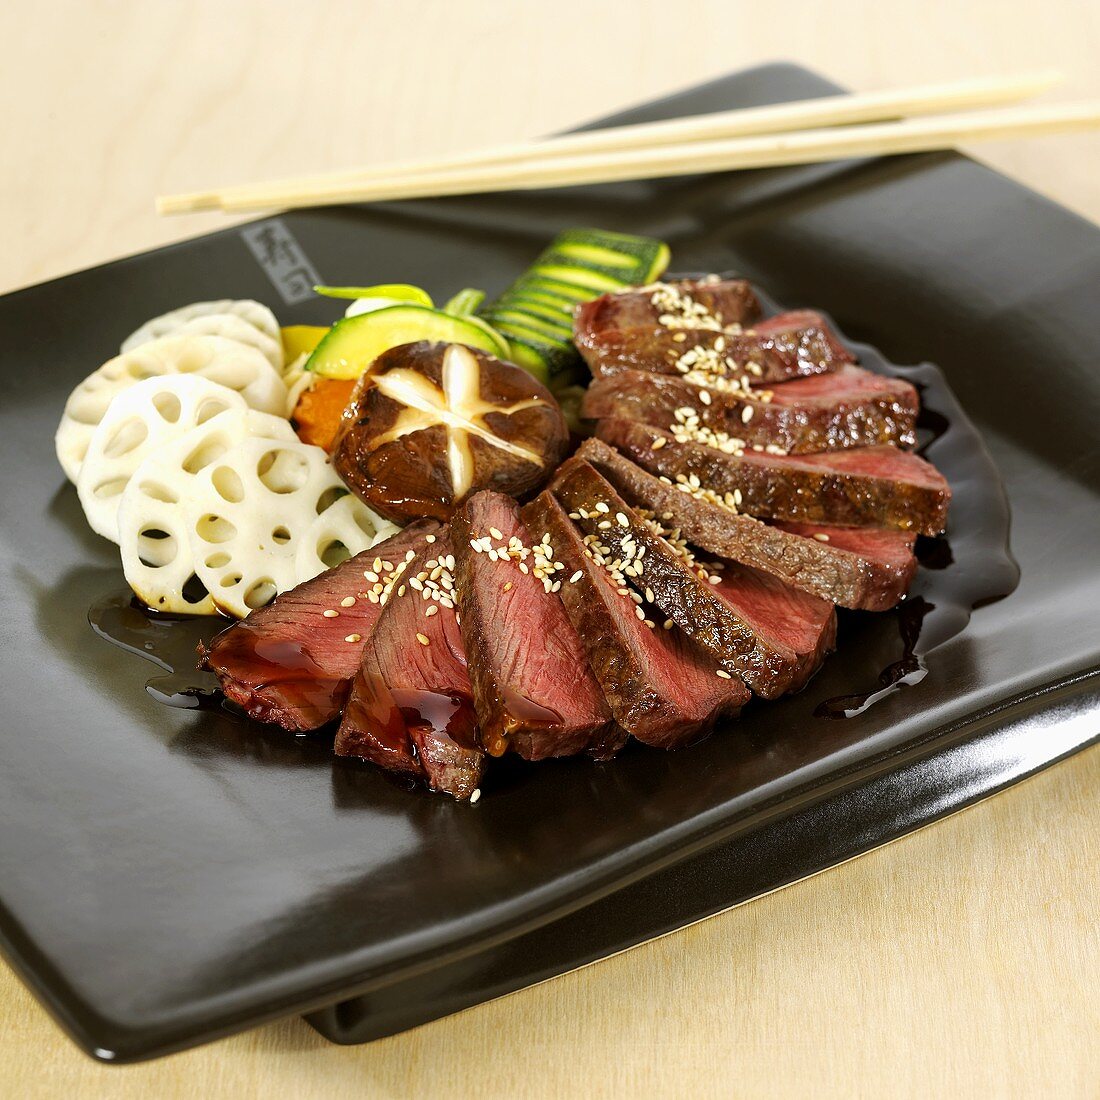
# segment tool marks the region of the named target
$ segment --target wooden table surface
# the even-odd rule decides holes
[[[333,1048],[296,1019],[140,1067],[101,1067],[76,1051],[2,963],[0,967],[0,1097],[52,1097],[639,1096],[1100,1096],[1100,939],[1096,919],[1100,840],[1100,752],[1093,749],[965,813],[808,881],[596,966],[364,1048]],[[833,0],[829,3],[557,0],[553,5],[517,2],[296,3],[273,0],[37,2],[0,7],[3,166],[0,183],[0,292],[219,226],[216,215],[159,221],[152,212],[153,194],[458,149],[550,132],[745,65],[789,57],[858,90],[1055,65],[1067,74],[1064,96],[1100,95],[1100,7],[1092,0]],[[1093,219],[1100,220],[1100,135],[982,146],[982,158]]]

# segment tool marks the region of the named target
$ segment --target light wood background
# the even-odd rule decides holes
[[[1100,753],[1094,749],[970,811],[809,881],[597,966],[365,1048],[335,1048],[295,1019],[145,1066],[97,1066],[74,1049],[0,963],[0,1097],[68,1097],[663,1096],[1100,1096],[1100,935],[1096,926],[1100,865]],[[159,221],[152,212],[153,194],[456,149],[545,133],[749,64],[789,57],[859,90],[1055,64],[1068,75],[1063,95],[1100,95],[1100,4],[1081,0],[832,0],[828,3],[610,0],[378,2],[39,0],[0,5],[0,292],[224,224],[214,215]],[[1100,221],[1100,135],[981,147],[982,158]]]

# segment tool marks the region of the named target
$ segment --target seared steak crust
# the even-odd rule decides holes
[[[445,529],[430,544],[420,538],[366,643],[334,744],[337,755],[364,758],[385,768],[422,778],[433,788],[462,800],[470,798],[480,781],[486,758],[476,745],[476,719],[462,640],[453,604],[425,599],[422,586],[440,559],[447,559],[451,550]]]
[[[736,455],[690,440],[679,443],[671,433],[634,421],[614,419],[600,421],[596,434],[657,477],[694,477],[721,497],[739,491],[741,498],[740,510],[755,517],[814,523],[878,526],[929,535],[937,535],[944,530],[951,491],[944,477],[923,458],[890,445],[796,456],[747,451]]]
[[[865,553],[842,546],[839,532],[837,543],[816,540],[812,535],[830,533],[822,528],[795,527],[786,530],[699,499],[650,474],[599,440],[587,440],[576,454],[594,465],[627,501],[667,518],[690,544],[723,558],[729,558],[773,574],[785,583],[820,596],[842,607],[880,611],[894,606],[907,591],[918,564],[911,551],[916,536],[906,533],[853,528],[834,531],[864,532],[864,540],[874,542]]]
[[[631,586],[643,594],[725,670],[741,679],[758,695],[773,699],[788,690],[798,670],[798,659],[792,651],[780,643],[772,644],[759,637],[728,603],[715,596],[709,580],[703,580],[684,564],[686,560],[648,526],[590,464],[575,457],[561,466],[550,488],[580,529],[610,549],[607,558],[628,561],[631,557],[630,544],[644,550],[642,577],[630,578]]]
[[[520,519],[515,501],[498,493],[482,492],[472,496],[452,518],[451,527],[456,567],[455,577],[461,603],[461,628],[480,731],[480,745],[493,756],[510,748],[529,761],[574,754],[604,743],[612,717],[559,596],[531,571],[533,555],[500,557],[473,546],[488,538],[494,548],[503,548],[514,538],[529,551],[532,539]]]
[[[555,559],[563,562],[569,582],[562,585],[562,600],[573,626],[585,647],[590,665],[618,724],[641,742],[660,748],[674,748],[695,741],[709,732],[718,717],[736,715],[750,694],[741,681],[717,676],[715,664],[678,630],[651,629],[636,617],[633,602],[618,592],[604,569],[587,555],[579,533],[551,492],[545,491],[522,510],[523,519],[534,540],[549,533]]]
[[[769,402],[747,398],[740,393],[708,389],[709,404],[701,396],[703,388],[682,378],[633,370],[595,379],[585,394],[580,413],[589,419],[624,418],[667,429],[676,422],[677,409],[693,409],[704,426],[745,441],[746,445],[772,446],[789,453],[807,453],[839,448],[867,447],[892,442],[904,447],[915,445],[915,422],[919,404],[916,390],[909,383],[848,366],[833,373],[802,378],[776,387]]]
[[[364,572],[373,572],[374,561],[394,563],[402,560],[408,550],[442,528],[434,520],[422,520],[366,551],[276,597],[274,601],[218,634],[201,653],[200,665],[215,673],[225,697],[245,710],[255,720],[273,723],[295,732],[315,729],[338,718],[359,665],[362,650],[383,608],[365,595],[373,585]],[[351,597],[356,603],[344,608],[342,600]],[[326,617],[325,610],[338,612]],[[377,572],[384,579],[384,568]]]
[[[578,346],[593,333],[660,325],[666,307],[654,304],[655,287],[639,288],[601,296],[580,306],[577,311],[574,325]],[[760,319],[762,311],[758,300],[748,281],[741,279],[719,280],[685,280],[659,284],[671,288],[676,294],[686,294],[722,326],[740,325],[747,327]]]
[[[814,374],[829,372],[855,359],[839,342],[821,315],[807,310],[776,315],[740,332],[699,329],[672,329],[659,325],[641,325],[623,328],[595,328],[600,321],[597,303],[589,303],[579,309],[575,326],[575,342],[594,377],[634,369],[674,375],[689,368],[677,366],[687,352],[700,349],[708,355],[717,354],[731,376],[748,375],[753,383],[774,383]]]

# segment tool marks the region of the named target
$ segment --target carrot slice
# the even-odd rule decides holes
[[[318,377],[311,388],[302,393],[294,410],[293,417],[298,435],[303,442],[316,445],[330,451],[344,411],[350,400],[357,379],[343,380]]]

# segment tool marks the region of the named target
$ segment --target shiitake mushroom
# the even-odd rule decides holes
[[[393,347],[380,355],[356,385],[334,441],[332,459],[338,473],[363,502],[399,524],[427,515],[444,520],[472,493],[488,488],[520,499],[540,489],[565,455],[569,433],[561,411],[550,392],[527,371],[463,344],[420,342]]]

